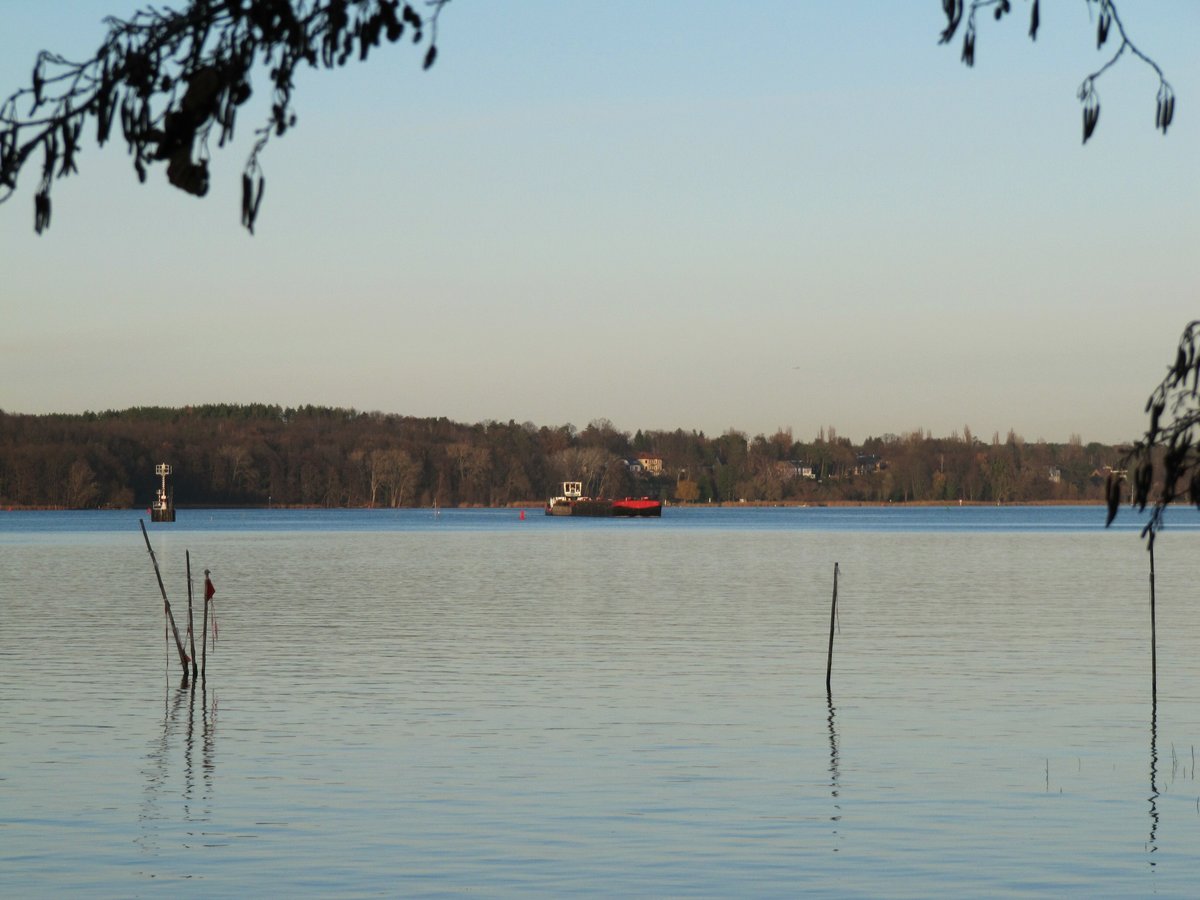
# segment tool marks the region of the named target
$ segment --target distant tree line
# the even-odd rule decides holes
[[[135,508],[149,504],[158,483],[153,467],[162,461],[173,465],[172,486],[179,506],[322,506],[327,507],[498,506],[541,501],[567,480],[582,480],[588,493],[598,496],[655,495],[674,502],[995,502],[1104,500],[1106,479],[1128,448],[1083,443],[1076,435],[1066,444],[1026,441],[1014,433],[982,442],[968,430],[937,439],[922,429],[906,434],[870,437],[859,446],[824,428],[812,442],[795,441],[789,429],[751,438],[733,429],[713,438],[694,430],[619,432],[608,420],[595,420],[585,428],[488,421],[473,424],[336,408],[217,404],[182,408],[145,407],[96,413],[37,415],[0,413],[0,505],[14,507]]]

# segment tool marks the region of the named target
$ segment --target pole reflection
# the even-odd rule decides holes
[[[831,796],[833,803],[833,813],[830,818],[835,845],[833,850],[836,854],[840,848],[836,845],[840,840],[839,824],[842,817],[840,797],[839,751],[835,717],[836,712],[831,691],[827,693],[828,723],[830,746],[830,763],[829,767]]]
[[[1156,719],[1157,705],[1156,695],[1152,697],[1150,728],[1150,793],[1148,798],[1150,819],[1150,828],[1147,846],[1149,857],[1149,863],[1152,868],[1156,866],[1156,861],[1153,855],[1157,849],[1157,832],[1159,824],[1159,813],[1157,807],[1157,801],[1159,794],[1157,786],[1158,763],[1157,746],[1157,723]]]
[[[188,713],[184,738],[184,756],[183,821],[190,823],[204,823],[210,821],[212,814],[211,805],[214,769],[213,765],[215,718],[209,719],[206,686],[203,680],[193,679],[189,694]],[[199,735],[197,735],[195,712],[198,693],[201,713]],[[198,837],[197,833],[189,832],[189,837]],[[197,755],[199,755],[199,774],[197,771]],[[197,774],[199,775],[199,790],[197,786]]]
[[[212,701],[211,712],[207,703],[206,683],[202,678],[201,682],[202,742],[202,750],[201,755],[206,793],[206,799],[211,797],[213,785],[213,776],[215,769],[215,741],[217,706],[217,699],[215,693]]]
[[[137,842],[143,852],[156,854],[159,848],[159,822],[169,817],[163,808],[164,790],[170,779],[170,767],[169,763],[172,725],[177,719],[185,697],[189,691],[185,685],[176,688],[173,693],[168,689],[164,696],[164,709],[161,729],[145,758],[143,773],[145,788],[138,818],[141,829]]]
[[[195,731],[194,727],[196,692],[194,688],[189,691],[188,713],[184,741],[185,752],[184,781],[185,815],[189,812],[190,804],[193,798],[195,781],[193,761],[195,742]]]
[[[139,817],[141,832],[137,842],[143,852],[158,856],[164,838],[182,824],[185,830],[176,840],[187,846],[203,833],[192,829],[193,824],[211,821],[215,768],[216,696],[212,700],[211,710],[204,680],[194,679],[166,694],[160,732],[152,742],[143,769],[145,787]],[[182,750],[182,768],[178,764],[178,752]],[[200,711],[198,729],[196,710],[198,704]],[[174,842],[168,839],[165,843],[169,846]]]

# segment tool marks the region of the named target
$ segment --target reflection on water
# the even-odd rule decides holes
[[[1150,828],[1149,837],[1147,845],[1150,856],[1150,864],[1153,868],[1156,863],[1153,855],[1157,850],[1157,833],[1159,825],[1159,815],[1157,803],[1159,796],[1157,781],[1158,756],[1157,751],[1157,699],[1156,690],[1152,696],[1151,705],[1150,732],[1150,793],[1149,798]]]
[[[163,810],[163,793],[175,768],[170,757],[170,747],[173,721],[175,722],[187,691],[184,686],[165,694],[162,726],[152,743],[150,751],[146,756],[143,772],[145,787],[138,820],[142,827],[138,840],[139,847],[145,852],[152,853],[159,849],[154,823],[163,820],[166,815]]]
[[[138,818],[140,830],[136,843],[145,854],[156,857],[162,849],[162,835],[174,836],[177,824],[187,828],[188,840],[183,846],[191,848],[204,833],[203,826],[213,821],[216,715],[217,701],[214,693],[210,711],[206,679],[196,679],[166,692],[161,727],[151,743],[142,770],[144,785]]]
[[[1200,737],[1200,625],[1183,601],[1200,581],[1200,535],[1162,535],[1157,548],[1159,703],[1150,710],[1150,820],[1147,832],[1145,553],[1133,535],[1096,533],[868,533],[672,527],[669,519],[643,527],[526,528],[513,516],[508,530],[435,528],[397,532],[155,531],[154,540],[169,592],[183,594],[185,548],[220,567],[222,651],[208,660],[207,678],[179,690],[164,655],[161,601],[138,534],[86,533],[0,543],[0,894],[145,896],[151,884],[185,896],[542,894],[895,897],[1087,894],[1189,896],[1200,879],[1200,801],[1187,751]],[[829,569],[840,560],[837,701],[823,688],[830,621]]]
[[[838,835],[838,829],[841,818],[841,807],[839,802],[840,788],[840,780],[838,760],[838,747],[835,723],[835,708],[833,704],[832,693],[827,693],[828,722],[830,753],[829,771],[830,777],[830,788],[833,810],[830,820],[833,824],[833,829],[832,833],[835,841],[833,851],[837,853],[840,848],[837,843]]]

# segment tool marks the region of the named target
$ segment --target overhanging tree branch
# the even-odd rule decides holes
[[[1175,105],[1175,95],[1160,66],[1131,41],[1121,20],[1114,0],[1084,0],[1089,10],[1097,12],[1097,50],[1104,48],[1114,24],[1121,41],[1114,53],[1099,69],[1085,77],[1076,93],[1083,106],[1083,143],[1087,142],[1094,132],[1100,112],[1100,102],[1095,82],[1128,51],[1153,69],[1160,80],[1156,100],[1155,128],[1165,133],[1173,120]],[[976,14],[980,9],[991,8],[996,21],[1012,11],[1011,0],[942,0],[943,11],[947,18],[947,24],[940,36],[939,43],[947,43],[954,38],[965,17],[966,22],[961,60],[969,67],[975,64]],[[1035,41],[1040,23],[1039,0],[1032,0],[1029,35]]]
[[[1123,468],[1134,471],[1130,501],[1141,510],[1151,505],[1151,515],[1142,533],[1152,546],[1156,533],[1162,529],[1166,507],[1180,498],[1200,508],[1200,319],[1187,324],[1180,338],[1175,359],[1161,383],[1155,388],[1147,401],[1145,410],[1150,416],[1148,429],[1123,460]],[[1109,474],[1106,489],[1108,511],[1107,524],[1111,524],[1117,514],[1122,498],[1123,474]]]
[[[107,18],[107,37],[93,58],[78,63],[45,51],[38,54],[29,87],[20,89],[0,105],[0,204],[13,196],[21,170],[41,152],[41,178],[35,196],[35,230],[40,234],[50,223],[52,183],[78,171],[76,162],[88,118],[94,120],[96,144],[104,146],[118,122],[140,180],[145,182],[148,166],[165,161],[169,183],[199,197],[208,193],[209,138],[215,126],[219,133],[218,148],[233,138],[238,110],[251,97],[253,77],[266,67],[273,98],[269,118],[255,133],[257,137],[243,172],[242,222],[252,234],[265,184],[258,156],[271,138],[281,136],[297,122],[292,103],[295,71],[302,65],[328,69],[345,64],[353,55],[363,61],[383,39],[395,43],[407,35],[414,44],[426,43],[424,66],[427,70],[435,61],[438,17],[449,0],[424,0],[425,15],[401,0],[193,0],[181,11],[148,7],[127,20]]]

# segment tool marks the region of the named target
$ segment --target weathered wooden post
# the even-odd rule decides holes
[[[148,551],[151,558],[160,590],[164,603],[164,610],[172,631],[183,670],[185,683],[187,682],[188,676],[187,664],[189,660],[186,653],[175,622],[155,554],[150,544],[143,520],[139,518],[139,522]]]
[[[827,678],[826,680],[827,692],[831,694],[831,681],[832,659],[837,612],[837,587],[839,567],[837,562],[835,562],[831,616],[827,665]]]
[[[205,680],[206,672],[207,641],[208,625],[208,618],[209,604],[212,596],[209,589],[209,570],[205,569],[205,582],[203,616],[202,639],[201,678]]]
[[[185,550],[188,599],[188,633],[192,666],[192,674],[194,679],[198,674],[197,657],[194,642],[193,590],[193,585],[190,567],[190,551]]]
[[[1154,539],[1152,535],[1149,541],[1150,569],[1149,581],[1150,589],[1151,646],[1152,650],[1152,700],[1156,703],[1157,690],[1156,685],[1156,634],[1155,611],[1155,575],[1154,552]]]

